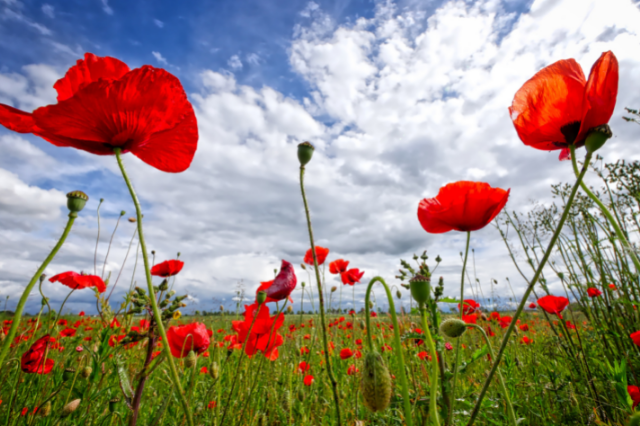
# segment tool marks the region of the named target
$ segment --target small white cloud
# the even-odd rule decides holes
[[[257,66],[260,62],[260,57],[256,53],[252,53],[248,55],[247,54],[246,60],[249,64]]]
[[[54,6],[48,4],[44,4],[41,9],[44,14],[50,18],[55,18]]]
[[[475,180],[479,180],[486,176],[488,174],[485,171],[477,168],[469,168],[467,172],[467,176],[471,179]]]
[[[164,26],[164,22],[161,21],[157,19],[152,20],[154,21],[155,25],[159,27],[159,28],[163,28]]]
[[[114,13],[113,9],[109,6],[108,1],[109,0],[101,0],[101,2],[103,6],[103,10],[106,14],[111,15],[115,14]]]
[[[300,13],[300,15],[307,18],[311,16],[312,13],[318,9],[319,9],[319,5],[313,1],[312,1],[307,4],[307,5]]]
[[[161,53],[154,51],[152,51],[152,55],[154,56],[157,61],[163,64],[168,65],[168,61],[161,55]]]
[[[243,65],[238,55],[233,55],[228,61],[227,63],[231,68],[235,70],[242,69]]]

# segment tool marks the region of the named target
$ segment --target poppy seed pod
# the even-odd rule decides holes
[[[259,291],[257,294],[257,301],[259,305],[261,305],[265,303],[267,296],[267,295],[266,291]]]
[[[301,166],[305,166],[311,159],[313,155],[315,149],[313,145],[309,142],[304,142],[299,144],[297,153],[299,161]]]
[[[222,305],[220,305],[219,309],[222,313],[224,310],[224,306]]]
[[[396,294],[397,298],[400,299],[401,299],[402,293],[398,290],[397,289]]]
[[[61,413],[61,417],[65,417],[73,413],[78,407],[80,405],[81,399],[77,399],[70,402],[64,406]]]
[[[362,394],[364,404],[370,411],[375,412],[382,411],[389,407],[392,390],[391,378],[388,370],[384,363],[380,354],[376,352],[371,352],[366,355],[360,385],[360,390]]]
[[[591,129],[591,131],[588,135],[585,141],[585,146],[588,152],[592,153],[596,151],[602,147],[608,139],[612,137],[612,132],[608,124],[604,124]]]
[[[446,336],[452,338],[456,338],[460,336],[465,332],[467,327],[465,322],[458,318],[452,318],[442,322],[440,326],[440,332]]]
[[[197,362],[197,356],[196,354],[192,349],[188,354],[185,360],[185,367],[187,368],[191,368],[195,366]]]
[[[80,212],[85,206],[89,198],[84,192],[78,190],[67,193],[67,206],[71,213],[75,213]]]
[[[418,274],[409,281],[411,294],[414,299],[420,304],[426,303],[429,299],[430,294],[430,278]]]

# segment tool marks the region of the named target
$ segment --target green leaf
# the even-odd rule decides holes
[[[439,299],[438,302],[449,303],[455,303],[459,304],[461,300],[449,297],[444,297],[446,298]]]

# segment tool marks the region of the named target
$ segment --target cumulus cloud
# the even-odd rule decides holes
[[[243,68],[243,64],[238,55],[232,55],[227,62],[228,66],[234,70],[239,70]]]
[[[153,50],[152,54],[157,61],[162,64],[167,65],[169,65],[168,64],[167,60],[163,57],[161,53],[154,51]]]

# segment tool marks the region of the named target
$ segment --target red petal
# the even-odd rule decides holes
[[[602,54],[600,58],[594,64],[591,70],[585,89],[585,100],[582,112],[582,120],[579,134],[575,142],[581,146],[591,128],[608,123],[613,113],[617,98],[619,74],[618,69],[618,62],[614,54],[610,51]]]
[[[32,133],[35,127],[35,123],[31,113],[27,113],[12,107],[4,104],[0,104],[0,124],[1,124],[8,129],[20,133]]]
[[[563,149],[562,149],[559,155],[559,161],[571,160],[571,153],[569,148],[565,148]]]
[[[111,81],[119,79],[130,71],[128,66],[123,62],[115,58],[109,57],[98,57],[90,53],[85,53],[85,60],[78,60],[77,63],[68,70],[64,78],[58,80],[54,85],[54,87],[58,93],[57,99],[59,102],[70,98],[87,85],[101,79]]]
[[[544,68],[536,74],[520,88],[514,97],[512,105],[509,109],[510,115],[520,139],[527,145],[541,150],[552,150],[560,148],[557,144],[566,143],[565,137],[561,131],[562,126],[581,120],[586,79],[580,66],[574,59],[558,61]]]

